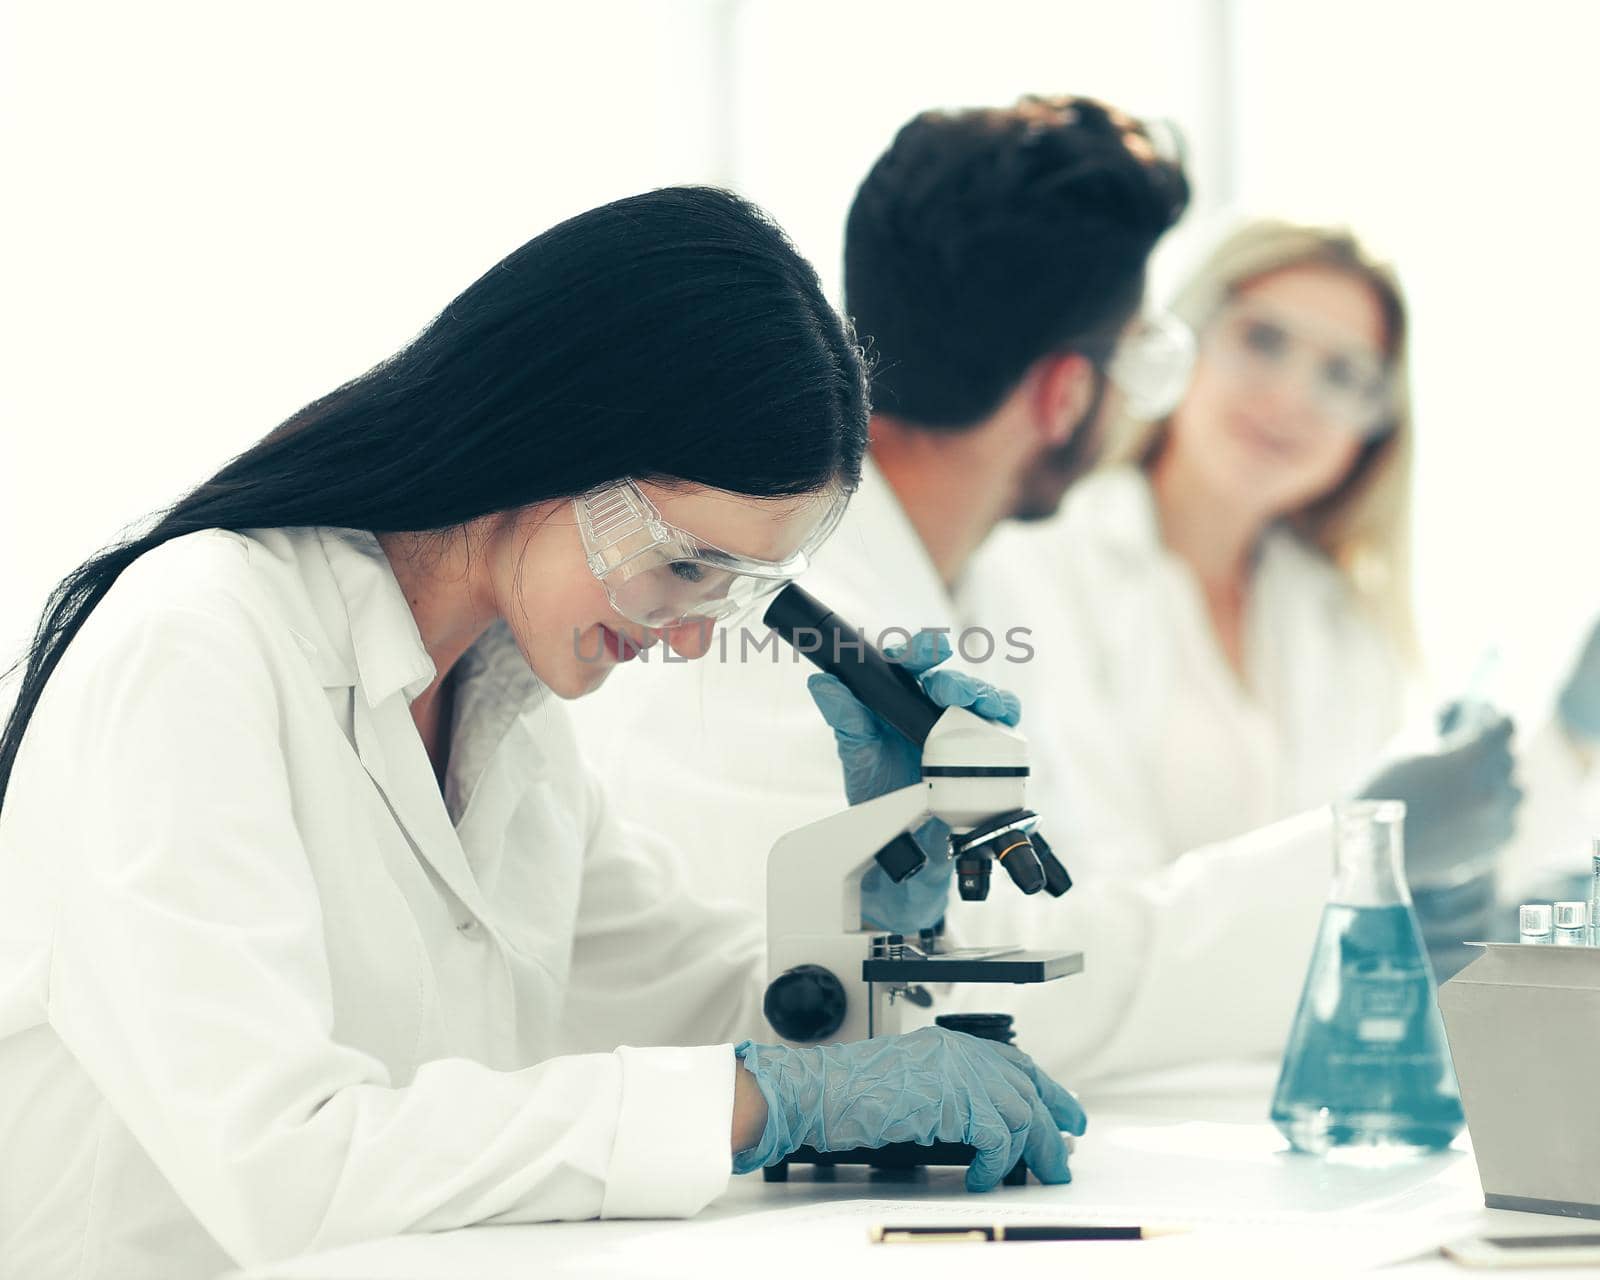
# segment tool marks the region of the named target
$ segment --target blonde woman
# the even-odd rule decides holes
[[[1223,241],[1173,304],[1198,341],[1194,374],[1182,403],[1168,417],[1133,430],[1114,464],[1080,485],[1052,525],[1015,535],[1007,551],[1045,560],[1042,652],[1071,745],[1068,770],[1079,846],[1115,852],[1129,867],[1148,867],[1354,793],[1395,796],[1410,802],[1408,865],[1431,868],[1418,897],[1434,942],[1453,942],[1471,923],[1480,928],[1494,888],[1486,872],[1512,833],[1521,793],[1511,777],[1510,722],[1489,713],[1446,719],[1445,752],[1385,768],[1382,756],[1402,724],[1413,650],[1407,537],[1412,441],[1406,365],[1407,308],[1396,278],[1348,233],[1256,220]],[[1464,951],[1435,951],[1440,967],[1454,967]]]

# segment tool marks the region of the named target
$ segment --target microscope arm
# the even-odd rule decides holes
[[[783,836],[773,848],[768,865],[768,938],[857,932],[861,927],[859,882],[862,874],[872,865],[876,851],[913,826],[928,813],[929,785],[919,782],[843,810]]]

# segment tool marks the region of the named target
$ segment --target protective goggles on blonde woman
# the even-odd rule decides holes
[[[1332,327],[1255,301],[1241,300],[1223,306],[1205,333],[1205,353],[1215,367],[1245,387],[1280,386],[1291,381],[1300,386],[1318,416],[1331,428],[1363,438],[1378,436],[1389,428],[1394,408],[1394,386],[1387,362],[1380,353]]]

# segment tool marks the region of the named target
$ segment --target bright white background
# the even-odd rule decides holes
[[[1504,695],[1526,710],[1543,698],[1599,599],[1591,496],[1600,473],[1591,348],[1600,271],[1593,230],[1600,188],[1587,140],[1600,103],[1590,60],[1600,34],[1600,7],[1581,0],[1289,3],[1266,0],[1052,0],[969,3],[844,0],[638,0],[632,3],[74,3],[14,0],[0,7],[0,168],[7,192],[0,224],[0,654],[19,650],[52,583],[126,524],[170,500],[305,402],[393,351],[482,269],[546,225],[602,200],[673,181],[732,184],[776,213],[836,293],[841,226],[854,186],[902,121],[925,106],[1005,103],[1024,91],[1095,93],[1136,112],[1174,117],[1188,135],[1197,187],[1196,219],[1157,263],[1163,289],[1218,209],[1236,206],[1351,222],[1397,259],[1413,296],[1419,429],[1417,602],[1426,652],[1445,686],[1461,678],[1487,642],[1505,651]]]

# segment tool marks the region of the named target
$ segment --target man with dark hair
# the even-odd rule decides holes
[[[977,486],[993,500],[970,514],[973,526],[1005,516],[1036,520],[1054,513],[1071,481],[1094,460],[1114,352],[1142,306],[1147,257],[1186,209],[1190,191],[1180,162],[1159,155],[1148,127],[1092,99],[1028,97],[1011,109],[923,113],[905,125],[862,183],[849,213],[844,250],[846,310],[876,355],[877,457],[892,479],[913,438],[919,463],[929,449],[942,449],[955,470],[1016,471],[1011,485]],[[1039,449],[1004,448],[1020,427],[1032,427]]]
[[[1278,1049],[1297,1001],[1303,964],[1260,965],[1262,952],[1291,937],[1308,953],[1326,890],[1327,814],[1309,815],[1158,867],[1128,865],[1113,842],[1097,842],[1093,796],[1075,794],[1053,722],[1073,709],[1042,675],[1073,638],[1020,627],[1049,586],[990,540],[1003,522],[1047,518],[1097,455],[1105,426],[1123,405],[1142,416],[1163,414],[1182,395],[1190,354],[1178,331],[1142,315],[1147,256],[1189,200],[1183,168],[1145,125],[1093,100],[1026,98],[1010,109],[923,113],[906,125],[866,178],[850,211],[845,252],[847,308],[876,363],[871,459],[847,515],[803,585],[882,645],[931,626],[949,634],[960,665],[1020,692],[1033,760],[1030,799],[1079,882],[1065,899],[1023,898],[999,884],[986,904],[961,903],[948,895],[950,862],[941,855],[900,887],[873,869],[863,878],[862,917],[904,933],[948,915],[953,934],[1088,952],[1087,972],[1064,982],[980,992],[985,1006],[1022,1011],[1025,1046],[1053,1069],[1085,1075]],[[840,789],[838,761],[806,692],[806,673],[753,622],[721,634],[710,658],[682,671],[621,680],[575,709],[580,733],[627,816],[673,836],[708,896],[739,899],[764,916],[766,857],[777,837],[861,797]],[[1273,903],[1249,931],[1235,927],[1245,898]],[[817,695],[848,755],[850,727]]]

